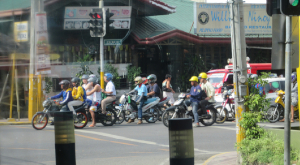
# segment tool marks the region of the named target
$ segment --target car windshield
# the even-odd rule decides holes
[[[225,73],[216,73],[218,74],[214,74],[208,75],[208,79],[209,81],[214,87],[215,89],[219,88],[217,86],[221,83],[225,75]]]

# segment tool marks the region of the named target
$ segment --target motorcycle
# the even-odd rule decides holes
[[[32,124],[33,128],[37,130],[41,130],[45,128],[46,127],[48,123],[49,117],[53,117],[54,113],[54,112],[65,111],[69,111],[66,105],[62,106],[62,107],[58,105],[55,104],[55,101],[48,99],[43,102],[43,104],[44,110],[35,114],[32,119]],[[74,127],[78,129],[84,128],[87,125],[88,121],[85,111],[85,109],[86,103],[83,104],[79,106],[74,106],[74,109],[76,113],[76,118],[74,118]]]
[[[117,112],[117,117],[123,117],[123,121],[119,121],[121,124],[124,120],[127,121],[130,119],[134,119],[138,117],[138,112],[137,114],[138,108],[138,106],[135,100],[137,100],[138,97],[137,94],[127,94],[125,93],[119,98],[120,106],[116,106]],[[159,116],[159,109],[157,105],[159,102],[160,100],[157,96],[156,98],[152,98],[147,100],[142,108],[142,118],[143,118],[149,123],[154,123],[158,120]]]
[[[101,106],[100,104],[97,108],[97,111],[95,113],[95,119],[96,123],[100,123],[104,126],[111,126],[115,124],[117,120],[117,115],[114,109],[114,106],[116,101],[114,101],[106,105],[106,114],[105,116],[102,112]],[[91,121],[92,121],[91,115],[89,111],[89,108],[86,108],[86,113],[88,116],[88,120]]]
[[[284,99],[285,92],[282,90],[280,90],[275,93],[279,96],[275,99],[275,104],[271,105],[267,110],[266,112],[266,116],[265,116],[270,123],[274,123],[278,121],[283,118],[284,118],[284,114],[285,104],[284,102],[285,98]],[[298,110],[299,110],[298,106],[295,106],[294,109],[294,119],[299,119],[299,115]]]
[[[168,105],[168,100],[169,102],[170,98],[166,97],[162,99],[161,99],[159,103],[157,104],[159,111],[159,116],[158,120],[161,121],[162,121],[162,115],[164,112],[169,106]]]
[[[223,99],[223,103],[220,105],[215,106],[215,110],[216,109],[218,113],[217,114],[217,118],[216,122],[217,124],[221,124],[225,122],[229,117],[231,118],[235,118],[235,111],[234,98],[229,97],[232,95],[233,91],[232,89],[228,90],[224,90],[222,94]],[[229,110],[227,109],[228,107],[229,109]]]
[[[189,100],[185,100],[187,99],[187,94],[183,93],[182,93],[178,96],[178,100],[175,101],[174,106],[172,106],[165,110],[164,114],[162,116],[163,123],[167,128],[169,124],[169,119],[182,118],[194,118],[192,111],[188,111],[188,108],[191,104]],[[202,115],[201,110],[201,109],[198,110],[199,120],[202,124],[206,126],[210,126],[214,124],[216,120],[216,109],[215,109],[213,104],[212,103],[208,103],[210,104],[206,106],[206,110],[208,115]],[[186,92],[189,93],[189,91]]]

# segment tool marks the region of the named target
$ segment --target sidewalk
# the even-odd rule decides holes
[[[0,125],[20,125],[31,124],[31,121],[28,121],[28,118],[21,118],[19,122],[17,118],[15,122],[8,122],[7,119],[0,119]]]
[[[206,160],[202,165],[236,165],[237,163],[237,152],[235,151],[233,152],[226,152],[218,154],[215,155]]]

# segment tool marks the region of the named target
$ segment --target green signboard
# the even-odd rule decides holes
[[[122,45],[122,39],[104,39],[104,44],[105,46],[114,45]]]

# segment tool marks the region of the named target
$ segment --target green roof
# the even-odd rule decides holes
[[[19,9],[28,8],[31,6],[31,0],[1,0],[0,3],[0,11],[9,10]]]

